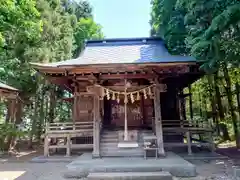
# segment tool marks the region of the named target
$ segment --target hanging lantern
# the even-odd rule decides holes
[[[152,95],[152,91],[150,86],[148,89],[148,94],[151,98]]]
[[[147,94],[146,89],[143,89],[144,98],[147,99]]]
[[[117,97],[117,102],[120,103],[120,94],[118,92]]]
[[[106,89],[106,95],[108,100],[110,100],[110,93],[108,89]]]
[[[137,99],[139,102],[140,98],[140,94],[141,93],[137,92]]]
[[[116,97],[114,91],[112,95],[112,100],[116,100]]]
[[[135,99],[134,101],[134,97],[132,93],[130,94],[131,102],[134,103]]]

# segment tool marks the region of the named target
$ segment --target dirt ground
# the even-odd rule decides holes
[[[65,167],[67,163],[40,163],[18,162],[6,162],[0,164],[0,180],[64,180],[62,173],[66,170]],[[198,177],[192,178],[190,180],[234,180],[233,176],[232,167],[232,162],[227,160],[216,160],[207,162],[202,161],[198,161],[192,162],[197,165]],[[186,178],[174,178],[177,179],[186,180]]]
[[[65,180],[62,176],[63,172],[67,170],[65,166],[69,163],[52,162],[44,163],[33,163],[29,162],[32,158],[43,154],[41,151],[26,151],[19,153],[18,157],[14,156],[7,158],[0,158],[0,180]],[[222,160],[191,160],[190,162],[197,166],[198,177],[187,179],[190,180],[234,180],[233,175],[233,166],[240,165],[240,159],[233,159],[235,160],[227,159]],[[175,178],[175,180],[188,180],[185,178]]]

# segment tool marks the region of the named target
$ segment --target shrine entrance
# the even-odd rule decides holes
[[[140,100],[133,103],[128,103],[127,106],[127,121],[128,129],[131,130],[152,129],[152,122],[154,115],[153,104],[153,100],[151,99],[144,99],[142,93],[141,96],[140,94],[141,98]],[[113,129],[118,130],[123,130],[124,128],[125,111],[124,108],[125,105],[123,101],[120,101],[119,103],[115,100],[107,100],[105,97],[104,102],[104,114],[103,123],[105,128]]]
[[[111,130],[118,130],[120,134],[119,137],[121,139],[125,142],[129,141],[132,138],[129,138],[134,130],[133,134],[137,134],[137,131],[145,129],[153,130],[155,126],[154,115],[154,110],[153,112],[154,105],[153,101],[154,95],[155,84],[151,84],[149,83],[140,85],[133,82],[129,82],[125,79],[124,81],[121,80],[111,86],[107,86],[97,85],[100,89],[100,96],[103,101],[103,106],[104,111],[103,122],[104,128]],[[163,85],[162,89],[165,91],[165,87]]]

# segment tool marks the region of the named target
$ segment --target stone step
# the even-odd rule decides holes
[[[135,151],[143,151],[143,148],[142,147],[134,148],[119,148],[116,146],[101,146],[100,148],[101,150],[116,151],[116,150],[123,151],[130,151],[128,152]]]
[[[118,136],[109,134],[104,134],[106,135],[101,135],[101,138],[106,139],[104,138],[111,139],[118,139]]]
[[[112,142],[108,141],[110,142],[102,142],[101,141],[100,146],[105,147],[107,146],[112,147],[117,147],[118,146],[118,142]],[[143,147],[143,143],[139,142],[141,143],[138,143],[139,148],[142,148]]]
[[[118,140],[114,139],[101,139],[100,144],[102,144],[113,143],[118,144]]]
[[[143,147],[128,148],[121,148],[116,145],[109,145],[105,146],[101,145],[100,148],[103,150],[126,150],[130,151],[143,150]]]
[[[102,151],[101,154],[102,157],[142,157],[144,156],[144,152],[125,152],[121,151],[123,152],[119,151],[113,152],[114,151],[106,152]]]
[[[130,173],[122,172],[115,172],[97,173],[90,173],[87,177],[88,180],[171,180],[173,179],[171,174],[169,172],[165,172],[164,171],[160,172],[128,172]]]
[[[116,138],[104,138],[102,137],[100,141],[103,142],[109,142],[107,141],[114,142],[118,142],[118,139]]]
[[[142,154],[140,155],[144,154],[144,151],[138,150],[134,151],[120,150],[114,150],[116,151],[108,150],[102,150],[101,153],[106,154],[125,154],[123,155],[127,154],[132,155],[138,154]]]

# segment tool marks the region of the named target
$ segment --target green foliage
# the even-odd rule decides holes
[[[77,48],[75,49],[74,56],[77,57],[80,53],[83,48],[85,40],[92,40],[103,39],[104,37],[103,33],[102,32],[102,27],[98,24],[96,24],[92,18],[82,18],[80,19],[79,19],[78,23],[77,23],[74,35],[75,41],[75,45]]]
[[[103,37],[100,25],[93,20],[92,9],[88,1],[80,0],[81,1],[63,0],[0,0],[0,80],[19,89],[22,106],[20,108],[23,113],[17,114],[16,120],[25,121],[31,126],[31,136],[39,136],[42,132],[45,122],[49,119],[50,109],[54,111],[54,117],[59,116],[64,120],[70,120],[71,104],[59,103],[58,100],[62,98],[66,93],[45,81],[44,77],[39,75],[30,67],[29,62],[36,62],[41,63],[63,61],[78,56],[83,48],[84,41],[87,39],[98,39]],[[1,113],[7,106],[1,102]],[[1,114],[0,120],[5,119],[6,111]],[[53,91],[53,96],[50,95]]]
[[[14,124],[10,123],[3,123],[1,124],[0,125],[0,150],[2,150],[3,151],[5,147],[6,139],[10,137],[15,138],[19,138],[25,135],[27,133],[23,131],[18,129]]]
[[[201,65],[201,67],[208,75],[197,82],[193,85],[194,113],[198,115],[207,117],[210,111],[216,124],[220,114],[224,113],[225,121],[231,119],[236,139],[238,135],[238,128],[236,115],[237,111],[240,107],[237,102],[237,83],[239,83],[240,47],[240,29],[239,24],[240,20],[239,16],[240,10],[240,2],[236,0],[173,0],[169,1],[163,0],[152,0],[151,24],[152,28],[151,32],[152,36],[161,36],[165,41],[169,49],[172,54],[184,54],[193,56],[198,60]],[[217,73],[219,77],[218,81],[212,81],[210,74]],[[240,117],[240,109],[239,113],[238,122]],[[219,107],[223,106],[223,110]],[[225,112],[218,112],[221,110]]]

